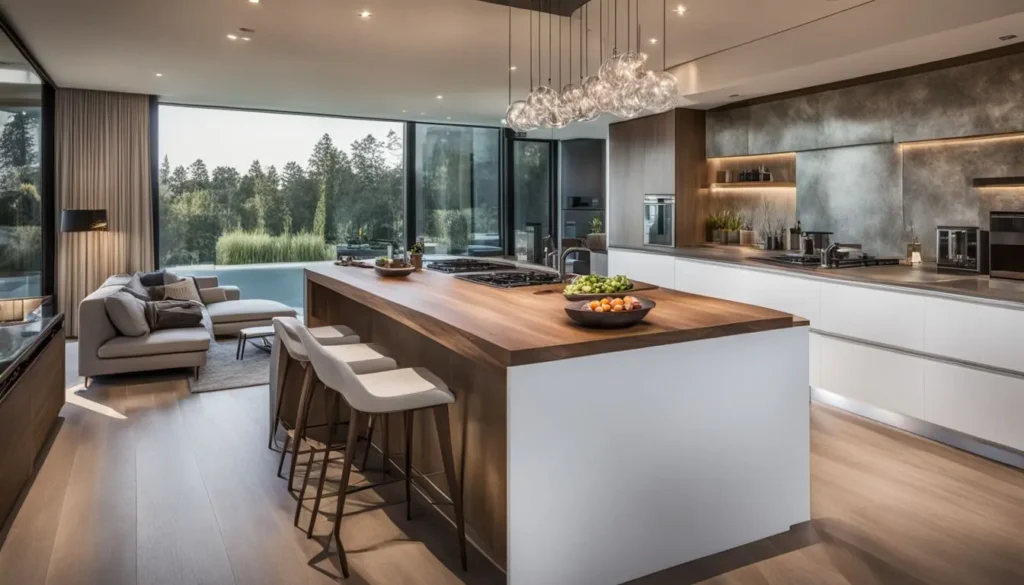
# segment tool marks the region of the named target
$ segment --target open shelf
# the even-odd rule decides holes
[[[766,181],[752,181],[750,182],[740,182],[718,183],[714,183],[709,186],[713,189],[731,188],[746,188],[750,189],[755,188],[792,188],[796,187],[796,182]]]
[[[1024,187],[1024,176],[1019,176],[1015,177],[978,178],[973,179],[973,186],[976,188],[997,188]]]

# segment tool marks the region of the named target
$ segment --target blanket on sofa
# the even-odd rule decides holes
[[[204,326],[203,320],[204,316],[202,305],[192,301],[164,300],[162,301],[153,301],[145,303],[146,318],[151,330],[155,330]]]

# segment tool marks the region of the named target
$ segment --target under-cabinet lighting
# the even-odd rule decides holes
[[[963,137],[902,142],[899,146],[917,148],[926,147],[947,146],[963,144],[970,144],[992,142],[998,142],[1019,140],[1024,140],[1024,133],[1011,133],[1007,134],[1002,134],[983,136]]]
[[[748,159],[758,159],[781,158],[795,158],[796,154],[795,152],[785,152],[783,153],[776,153],[752,155],[722,156],[724,157],[709,157],[707,161],[716,161],[720,160],[727,161],[738,161]]]

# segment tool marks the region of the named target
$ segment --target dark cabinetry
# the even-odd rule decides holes
[[[13,366],[10,374],[17,378],[0,396],[0,525],[8,520],[21,491],[34,473],[37,457],[42,449],[65,401],[64,388],[65,355],[62,323],[58,322],[50,331],[42,336],[38,345],[21,365]]]
[[[668,112],[612,124],[609,128],[609,245],[643,246],[644,197],[648,194],[675,194],[675,207],[676,245],[681,247],[698,243],[697,207],[700,190],[705,182],[706,168],[705,145],[705,112],[696,110],[676,109]]]

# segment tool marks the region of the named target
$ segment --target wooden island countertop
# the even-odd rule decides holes
[[[663,289],[641,291],[635,295],[653,300],[658,304],[640,324],[626,329],[602,330],[583,328],[572,322],[564,310],[567,301],[558,293],[559,285],[501,289],[461,280],[452,275],[424,270],[403,278],[380,277],[372,269],[326,265],[306,269],[307,280],[358,302],[421,332],[463,355],[501,367],[508,367],[632,349],[806,325],[791,315],[750,305]]]

